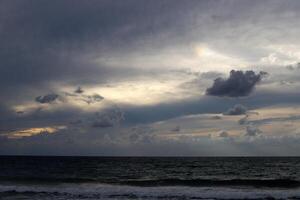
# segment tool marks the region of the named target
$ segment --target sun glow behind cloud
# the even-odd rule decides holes
[[[114,68],[124,68],[128,67],[146,70],[172,70],[185,69],[202,72],[213,71],[226,72],[232,69],[233,66],[243,69],[251,63],[241,57],[228,54],[216,47],[210,47],[205,44],[199,44],[195,41],[193,44],[177,45],[175,44],[163,47],[154,51],[151,46],[144,46],[141,48],[133,49],[127,52],[122,52],[122,54],[113,52],[107,55],[102,55],[94,61],[100,66],[105,65]]]
[[[37,127],[25,129],[13,131],[9,132],[5,134],[7,138],[14,139],[19,139],[25,137],[30,137],[35,135],[44,134],[52,134],[60,130],[66,129],[68,127],[64,126],[55,126],[51,127]]]
[[[136,79],[138,80],[127,81],[111,84],[108,86],[97,86],[89,88],[89,91],[92,92],[99,93],[105,97],[106,99],[116,103],[122,104],[135,105],[141,106],[142,105],[152,105],[165,102],[174,102],[193,97],[195,94],[191,93],[194,91],[192,91],[184,96],[179,94],[186,92],[178,86],[186,81],[185,77],[179,78],[164,79],[164,77],[152,77],[154,78]]]

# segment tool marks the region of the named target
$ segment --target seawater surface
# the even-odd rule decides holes
[[[163,199],[268,199],[300,199],[300,157],[177,157],[91,157],[47,157],[13,156],[0,156],[0,199],[6,200],[11,199],[63,199]]]

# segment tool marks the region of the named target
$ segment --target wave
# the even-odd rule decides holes
[[[35,184],[33,183],[45,184],[50,183],[48,184],[63,183],[92,183],[101,182],[101,181],[97,179],[87,178],[74,178],[70,177],[66,178],[50,177],[0,177],[0,183],[6,182],[19,183],[30,183]]]
[[[0,185],[0,199],[15,199],[14,197],[21,195],[23,199],[102,199],[171,199],[175,200],[180,199],[213,199],[217,200],[226,199],[269,199],[300,199],[300,189],[255,189],[216,187],[205,187],[199,188],[183,186],[159,187],[149,187],[123,186],[117,185],[95,184],[69,184],[45,186],[4,185]]]
[[[294,188],[300,187],[300,182],[296,180],[288,179],[239,179],[221,180],[199,179],[186,180],[178,179],[164,179],[160,180],[135,180],[123,182],[126,184],[136,186],[146,186],[144,187],[151,186],[191,186],[195,187],[204,186],[204,187],[211,186],[242,186],[265,187],[269,187],[290,188]]]
[[[225,186],[244,186],[261,187],[265,187],[290,188],[295,188],[300,187],[300,181],[291,179],[230,179],[226,180],[210,179],[149,179],[139,180],[139,179],[119,181],[93,179],[89,178],[50,178],[32,177],[28,178],[16,177],[12,178],[4,177],[0,177],[0,183],[10,182],[9,183],[47,184],[75,183],[97,183],[117,185],[124,185],[145,187],[166,186],[179,186],[202,187]]]

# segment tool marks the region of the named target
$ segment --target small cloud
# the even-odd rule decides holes
[[[247,96],[252,92],[255,87],[255,85],[259,83],[261,80],[263,76],[267,75],[267,72],[261,72],[257,74],[253,71],[247,71],[245,72],[232,70],[228,79],[225,79],[220,77],[214,80],[212,87],[208,88],[207,87],[206,93],[207,95],[224,97],[224,96],[231,97],[238,97]]]
[[[136,126],[138,127],[133,127],[131,130],[131,132],[128,138],[130,143],[137,143],[148,144],[154,142],[156,137],[154,133],[155,131],[152,127],[148,126]]]
[[[281,85],[291,85],[295,82],[291,81],[288,81],[282,80],[278,83]]]
[[[112,127],[117,125],[121,123],[124,119],[124,113],[118,108],[110,108],[112,109],[103,110],[105,111],[95,113],[94,118],[92,123],[92,127],[99,128],[103,128]]]
[[[259,113],[257,112],[251,111],[247,111],[246,114],[246,116],[245,116],[238,121],[238,122],[240,125],[244,125],[249,123],[248,118],[249,120],[249,116],[254,115],[259,115]]]
[[[77,97],[78,95],[73,93],[65,92],[64,91],[64,95],[68,97]]]
[[[289,71],[293,71],[295,69],[292,65],[288,65],[287,67],[286,65],[286,69],[291,70]]]
[[[55,94],[46,94],[48,95],[40,96],[36,97],[35,100],[37,102],[43,104],[47,104],[55,102],[59,97],[59,95]]]
[[[300,61],[299,63],[287,65],[286,68],[286,69],[291,71],[300,69]]]
[[[227,115],[242,115],[247,113],[248,109],[244,106],[240,104],[235,105],[233,108],[231,108],[222,114]]]
[[[84,92],[84,91],[80,86],[73,92],[79,94],[80,94]]]
[[[104,99],[104,97],[103,97],[98,94],[95,94],[90,97],[95,101],[100,101]]]
[[[246,127],[246,134],[244,135],[252,137],[256,136],[261,133],[263,132],[256,127],[257,126],[250,125]]]
[[[102,101],[102,100],[105,98],[98,94],[94,94],[92,95],[85,95],[81,96],[84,98],[82,100],[86,102],[88,104],[90,104]]]
[[[20,115],[24,114],[26,112],[22,111],[16,111],[17,114]]]
[[[180,132],[181,129],[179,125],[177,126],[173,129],[170,131],[176,132]]]
[[[241,125],[245,125],[244,124],[248,123],[248,117],[250,116],[246,115],[246,116],[242,118],[237,122]]]
[[[84,122],[80,119],[72,121],[69,123],[72,125],[78,125],[83,123]]]
[[[104,97],[96,93],[92,94],[93,95],[87,94],[82,94],[86,92],[79,86],[75,91],[70,93],[71,92],[64,92],[64,95],[67,97],[77,101],[82,101],[88,103],[86,104],[91,104],[99,102],[103,100],[104,98]]]
[[[229,132],[223,131],[222,130],[219,134],[219,137],[226,138],[230,136],[228,133]]]
[[[211,119],[215,120],[219,120],[223,118],[222,117],[217,115],[216,116],[212,116]]]

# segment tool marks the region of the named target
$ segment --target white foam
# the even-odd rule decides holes
[[[21,192],[52,193],[56,193],[59,195],[79,195],[89,197],[97,196],[97,198],[111,198],[115,199],[122,198],[123,200],[125,195],[134,196],[138,198],[147,198],[151,199],[173,197],[186,197],[184,198],[195,197],[209,199],[251,199],[271,197],[278,199],[284,199],[294,197],[300,198],[300,189],[266,189],[244,188],[207,187],[183,187],[179,186],[161,187],[145,187],[123,186],[96,184],[61,184],[59,185],[49,185],[45,186],[39,185],[0,185],[0,192],[4,192],[13,191],[23,193]]]

